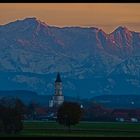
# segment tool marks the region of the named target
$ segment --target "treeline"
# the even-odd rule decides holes
[[[38,105],[32,103],[28,105],[24,105],[22,101],[20,99],[16,98],[9,98],[5,97],[5,98],[0,99],[0,133],[12,134],[13,133],[15,134],[23,130],[23,120],[28,116],[33,115],[34,117],[35,107]],[[82,111],[79,104],[77,103],[68,102],[64,102],[61,106],[57,108],[57,118],[56,122],[59,122],[57,123],[67,126],[70,130],[70,126],[79,123],[82,113]]]
[[[104,121],[109,122],[115,121],[115,117],[113,115],[112,117],[112,112],[113,110],[109,108],[107,108],[98,103],[94,101],[91,102],[90,100],[89,102],[85,102],[84,104],[84,108],[82,109],[84,109],[84,113],[82,117],[82,120],[85,121],[99,121],[103,122],[101,121],[106,122]]]

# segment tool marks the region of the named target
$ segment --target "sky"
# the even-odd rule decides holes
[[[46,24],[61,27],[68,26],[97,27],[103,30],[107,33],[109,33],[119,26],[125,26],[131,30],[140,32],[140,3],[0,3],[0,25],[3,25],[16,20],[24,19],[28,17],[35,17],[40,20],[46,23]]]

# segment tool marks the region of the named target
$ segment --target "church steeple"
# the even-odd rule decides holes
[[[57,79],[56,77],[55,83],[58,82],[62,82],[59,72],[57,74]]]
[[[55,95],[60,96],[62,95],[62,81],[60,77],[60,75],[61,74],[57,73],[57,77],[55,81]]]
[[[54,86],[55,84],[55,92],[53,97],[52,102],[49,103],[51,104],[52,103],[53,104],[49,106],[53,106],[57,107],[63,103],[64,101],[64,97],[62,91],[62,81],[59,73],[58,71],[57,76],[55,82]]]

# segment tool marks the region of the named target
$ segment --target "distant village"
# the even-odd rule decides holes
[[[104,121],[111,122],[109,121],[115,122],[113,121],[124,122],[140,122],[140,109],[116,109],[107,108],[100,104],[94,101],[92,102],[80,102],[79,100],[80,107],[84,110],[84,114],[81,119],[81,120],[88,121],[101,121],[106,122]],[[48,107],[41,107],[36,104],[30,104],[29,107],[31,111],[30,113],[25,115],[25,120],[56,120],[57,118],[57,110],[62,103],[66,101],[65,100],[62,88],[62,82],[61,77],[59,72],[56,77],[55,84],[54,83],[55,92],[51,98],[51,99],[48,104]]]

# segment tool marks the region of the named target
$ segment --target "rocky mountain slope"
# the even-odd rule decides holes
[[[122,86],[126,86],[130,85],[131,91],[137,91],[134,93],[138,93],[139,87],[139,71],[140,41],[140,33],[131,31],[125,27],[119,27],[114,31],[110,34],[106,34],[102,29],[92,27],[88,28],[76,27],[67,27],[61,28],[47,25],[47,24],[35,18],[27,18],[23,20],[19,20],[0,26],[0,83],[1,81],[0,89],[26,89],[34,91],[40,94],[53,94],[54,90],[54,82],[56,74],[59,71],[62,77],[64,90],[64,94],[74,96],[80,95],[82,97],[91,97],[97,95],[108,93],[112,94],[116,93],[117,94],[124,92],[128,93],[128,87],[123,89],[118,85],[120,84],[114,76],[121,75],[120,78],[123,82]],[[123,76],[125,76],[129,79],[124,80]],[[125,71],[128,71],[127,76],[126,75]],[[138,82],[134,82],[136,78]],[[116,82],[116,86],[112,85]],[[131,79],[132,82],[127,82]]]

